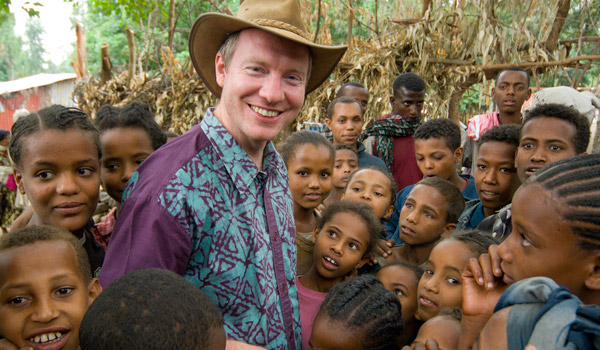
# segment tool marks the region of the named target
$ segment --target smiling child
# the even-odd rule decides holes
[[[79,329],[81,321],[87,309],[101,290],[98,280],[92,278],[86,254],[78,239],[66,230],[50,226],[29,226],[0,237],[0,335],[19,348],[30,347],[36,350],[77,350],[79,346]]]

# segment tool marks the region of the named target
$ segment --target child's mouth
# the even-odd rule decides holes
[[[60,332],[51,332],[44,334],[38,335],[29,339],[29,341],[31,341],[37,343],[45,343],[59,340],[62,338],[63,334]]]
[[[55,350],[62,349],[66,344],[68,340],[70,332],[67,330],[61,330],[63,331],[48,332],[36,335],[27,339],[31,347],[35,350]]]

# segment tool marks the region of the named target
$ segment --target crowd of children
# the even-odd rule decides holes
[[[556,104],[542,104],[529,109],[520,125],[514,124],[515,107],[528,93],[524,70],[512,69],[501,73],[493,94],[501,99],[500,112],[476,117],[491,124],[472,128],[472,174],[457,171],[465,162],[459,125],[448,119],[420,120],[425,88],[413,73],[395,81],[391,103],[394,113],[363,129],[363,116],[369,100],[368,90],[356,82],[344,85],[328,109],[327,123],[332,133],[331,140],[317,132],[305,130],[292,133],[278,149],[287,168],[296,232],[297,256],[296,284],[301,318],[302,349],[411,349],[422,345],[429,349],[522,348],[529,344],[543,350],[557,338],[553,348],[591,348],[600,344],[600,155],[585,155],[590,137],[590,122],[574,108]],[[167,142],[167,134],[158,127],[148,106],[136,101],[122,107],[102,106],[94,123],[81,110],[55,105],[18,119],[10,134],[0,132],[0,153],[7,149],[15,172],[3,171],[3,200],[9,197],[9,177],[14,179],[13,189],[28,197],[32,207],[0,241],[0,349],[225,349],[226,337],[221,314],[208,296],[176,274],[160,270],[141,270],[117,279],[103,291],[97,280],[127,184],[147,157]],[[99,223],[92,221],[102,188],[117,204]],[[397,188],[400,165],[415,162],[420,177]],[[560,312],[570,317],[569,334],[551,334]],[[16,216],[11,206],[2,206],[2,224]],[[412,154],[398,156],[396,146],[408,144]],[[394,131],[386,134],[376,126]]]

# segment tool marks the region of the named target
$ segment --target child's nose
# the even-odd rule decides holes
[[[55,307],[55,303],[49,298],[44,298],[36,301],[35,307],[31,316],[32,321],[47,323],[57,318],[59,314],[59,310]]]
[[[493,171],[487,171],[487,172],[484,177],[483,181],[488,184],[494,184],[496,183],[496,179],[495,172]]]
[[[121,178],[122,182],[126,183],[130,178],[134,171],[135,172],[137,168],[137,166],[127,165],[126,165]]]
[[[76,175],[67,174],[63,174],[59,176],[57,185],[56,190],[58,194],[67,195],[74,194],[79,192],[80,188],[76,180]]]
[[[333,251],[336,255],[340,256],[342,255],[343,249],[342,250],[343,242],[341,241],[337,241],[336,243],[331,246],[332,253]]]
[[[428,169],[432,169],[433,167],[434,162],[429,158],[426,158],[425,161],[425,168]]]
[[[435,293],[438,293],[438,282],[436,277],[435,276],[431,276],[424,284],[424,288],[428,291]]]

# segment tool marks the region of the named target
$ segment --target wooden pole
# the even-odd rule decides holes
[[[83,29],[83,25],[79,23],[76,23],[76,60],[73,66],[75,72],[78,80],[84,78],[87,74],[86,64],[85,49],[85,44],[86,38]]]
[[[175,26],[175,0],[170,0],[169,8],[168,27],[169,27],[168,32],[168,46],[171,51],[173,51],[174,28]]]
[[[131,81],[131,80],[135,74],[136,51],[135,36],[135,32],[131,29],[126,29],[126,33],[128,41],[129,53],[129,63],[128,76],[128,80]]]
[[[103,43],[101,46],[101,60],[102,64],[101,71],[101,85],[103,85],[112,78],[112,73],[111,71],[113,66],[112,65],[110,57],[110,53],[109,44]]]

